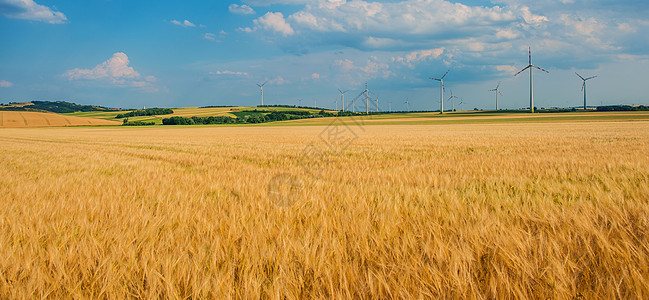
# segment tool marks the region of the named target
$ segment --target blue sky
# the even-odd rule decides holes
[[[391,101],[393,110],[405,109],[404,101],[408,97],[411,109],[430,110],[439,108],[439,83],[429,80],[451,69],[445,80],[447,99],[451,91],[463,100],[463,109],[494,108],[494,94],[488,91],[502,81],[500,106],[506,108],[524,108],[528,105],[529,73],[512,76],[527,65],[527,47],[532,46],[533,63],[548,70],[550,74],[535,72],[535,104],[539,107],[582,105],[581,81],[574,73],[598,77],[588,82],[588,104],[649,104],[646,89],[649,66],[649,2],[624,0],[495,0],[491,1],[397,0],[373,1],[347,0],[139,1],[106,0],[76,1],[26,0],[0,0],[0,102],[39,100],[61,100],[114,107],[236,105],[258,105],[260,100],[258,83],[269,81],[264,89],[265,104],[296,104],[335,107],[335,100],[341,99],[337,89],[352,90],[345,95],[347,100],[359,94],[366,80],[371,91],[378,96],[383,111]]]

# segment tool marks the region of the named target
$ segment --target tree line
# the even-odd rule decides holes
[[[330,117],[340,115],[348,115],[348,112],[340,112],[337,114],[327,112],[323,110],[317,113],[311,113],[307,111],[296,110],[294,111],[275,111],[265,114],[255,110],[256,111],[247,111],[236,118],[227,116],[193,117],[186,117],[174,116],[169,118],[165,118],[161,121],[163,125],[200,125],[223,124],[251,124],[300,119],[313,118]]]
[[[139,116],[144,116],[161,115],[172,114],[175,112],[171,109],[167,108],[147,108],[145,109],[139,110],[135,110],[127,113],[121,114],[116,115],[115,118],[125,118]]]

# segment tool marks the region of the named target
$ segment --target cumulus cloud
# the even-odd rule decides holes
[[[5,80],[0,80],[0,87],[6,88],[8,87],[12,87],[13,85],[13,83]]]
[[[116,86],[129,87],[136,87],[145,89],[149,91],[156,91],[152,83],[158,80],[153,76],[143,76],[139,73],[129,66],[130,61],[126,54],[121,52],[116,52],[108,60],[96,66],[92,69],[81,69],[77,68],[67,71],[62,75],[69,80],[102,80],[107,81]]]
[[[421,61],[432,58],[439,58],[444,52],[445,48],[441,46],[441,48],[421,50],[415,51],[409,53],[403,57],[397,57],[395,60],[398,62],[402,62],[411,65],[412,63]]]
[[[392,73],[388,64],[382,62],[376,57],[372,56],[364,64],[358,65],[351,60],[346,58],[344,59],[339,59],[334,61],[333,66],[335,67],[353,82],[358,82],[358,79],[384,78],[388,78]]]
[[[529,7],[525,6],[521,8],[521,10],[522,16],[526,23],[537,26],[541,25],[544,23],[549,21],[549,19],[545,16],[540,15],[536,15],[531,12]]]
[[[204,39],[214,41],[216,41],[216,35],[212,33],[205,33],[204,35]]]
[[[239,76],[248,77],[249,75],[249,74],[245,72],[241,72],[235,71],[226,70],[220,71],[222,70],[218,70],[215,72],[210,72],[210,74],[215,75],[224,75]]]
[[[196,25],[191,22],[187,20],[184,20],[183,22],[176,20],[172,20],[171,23],[179,26],[186,27],[196,27]]]
[[[297,25],[317,31],[391,33],[412,34],[438,33],[444,31],[444,28],[456,27],[460,25],[469,25],[482,26],[508,20],[516,20],[513,12],[505,10],[497,6],[489,8],[477,6],[472,7],[459,3],[454,3],[443,0],[408,0],[397,2],[387,3],[363,1],[362,0],[352,1],[336,0],[338,1],[317,1],[318,5],[306,5],[305,9],[292,14],[289,19]]]
[[[509,65],[498,65],[497,64],[496,69],[498,72],[503,72],[511,74],[515,74],[518,70],[519,69],[515,66]]]
[[[288,84],[291,82],[285,79],[281,76],[277,76],[277,77],[272,79],[268,81],[269,84],[280,85]]]
[[[0,0],[0,13],[7,17],[12,18],[22,19],[45,22],[52,24],[59,24],[67,22],[67,17],[62,12],[54,11],[46,6],[40,5],[31,0]]]
[[[294,31],[290,24],[288,24],[284,18],[283,14],[280,12],[268,12],[263,16],[259,18],[254,20],[255,28],[262,28],[266,30],[270,30],[281,34],[284,36],[289,36],[294,34]]]
[[[228,8],[231,13],[238,14],[246,15],[255,14],[255,12],[250,6],[243,4],[244,5],[230,4]]]

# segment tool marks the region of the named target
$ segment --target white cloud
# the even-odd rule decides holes
[[[537,26],[541,25],[545,22],[549,21],[547,17],[540,15],[536,15],[532,13],[531,12],[529,7],[525,6],[524,5],[521,9],[522,16],[526,23]]]
[[[259,28],[260,27],[266,30],[271,30],[279,33],[285,36],[293,35],[295,33],[292,27],[286,22],[282,13],[280,12],[268,12],[263,16],[259,18],[254,20],[255,28]]]
[[[320,0],[318,5],[307,4],[305,9],[292,14],[289,19],[297,25],[318,31],[355,32],[370,33],[375,37],[381,37],[378,33],[421,34],[438,33],[443,32],[445,28],[456,28],[463,25],[482,26],[504,21],[511,21],[515,20],[514,12],[505,10],[497,6],[489,8],[480,6],[473,7],[443,0],[408,0],[397,2],[382,3],[380,2],[333,0],[326,1]]]
[[[638,29],[632,26],[628,23],[621,23],[617,25],[617,29],[620,31],[630,33],[636,32],[637,30]]]
[[[570,29],[574,30],[574,34],[582,35],[583,36],[594,37],[596,33],[600,33],[605,29],[605,25],[601,24],[593,17],[584,19],[577,16],[573,16],[564,14],[560,16],[560,20]]]
[[[496,36],[498,39],[511,40],[518,38],[520,35],[520,33],[511,29],[498,29]]]
[[[414,51],[411,52],[402,57],[400,56],[392,59],[393,62],[402,63],[408,65],[408,67],[413,68],[415,67],[414,63],[424,61],[433,58],[439,58],[444,52],[446,48],[442,47],[441,48],[429,49]]]
[[[424,50],[414,51],[405,56],[405,61],[409,63],[423,60],[429,58],[439,58],[443,53],[445,49],[446,48],[442,47],[440,48]]]
[[[4,80],[0,80],[0,87],[6,88],[7,87],[12,87],[14,84],[11,82]]]
[[[237,31],[241,31],[243,32],[250,33],[256,31],[256,29],[248,27],[242,28],[243,27],[239,27],[238,29],[237,27]]]
[[[352,60],[348,59],[339,59],[334,61],[333,66],[336,67],[349,78],[354,82],[358,82],[358,79],[362,78],[367,79],[380,77],[381,78],[387,78],[393,73],[388,69],[390,69],[388,64],[379,61],[377,57],[372,56],[366,61],[365,65],[356,65]]]
[[[152,83],[158,80],[153,76],[149,76],[143,77],[129,65],[130,62],[126,54],[121,52],[118,52],[113,54],[111,58],[104,62],[96,66],[92,69],[81,69],[77,68],[67,71],[62,75],[69,80],[106,80],[117,86],[144,88],[149,91],[156,91],[152,84]]]
[[[204,39],[214,41],[216,41],[216,35],[212,33],[205,33],[204,35]]]
[[[53,24],[59,24],[67,22],[67,17],[61,12],[54,11],[47,7],[36,3],[32,0],[0,0],[0,13],[10,18],[25,19],[29,20],[45,22]]]
[[[519,69],[515,66],[509,65],[497,65],[496,68],[497,71],[511,74],[515,74],[518,70]]]
[[[245,72],[241,72],[235,71],[226,70],[220,71],[222,70],[218,70],[215,72],[210,72],[210,74],[215,75],[224,75],[239,76],[248,77],[249,75],[249,74]]]
[[[182,22],[181,22],[177,20],[172,20],[171,23],[179,26],[188,27],[196,27],[196,25],[191,22],[187,20],[185,20]]]
[[[315,80],[319,80],[321,77],[322,76],[318,73],[313,73],[311,76],[312,79]]]
[[[238,14],[248,15],[251,14],[255,14],[255,12],[250,6],[243,4],[244,5],[231,4],[228,8],[231,13]]]
[[[272,79],[268,81],[269,84],[280,85],[289,84],[290,82],[291,81],[286,80],[281,76],[277,76],[277,77]]]

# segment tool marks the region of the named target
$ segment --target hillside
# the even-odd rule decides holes
[[[44,112],[65,113],[82,112],[105,111],[117,111],[114,109],[99,106],[85,105],[81,105],[64,101],[32,101],[30,102],[25,102],[4,104],[0,105],[0,110],[9,111],[29,111]]]
[[[171,108],[174,112],[170,114],[151,116],[141,116],[129,117],[129,121],[139,121],[148,122],[152,121],[158,124],[162,124],[162,119],[172,117],[215,117],[219,116],[237,118],[247,115],[254,114],[254,110],[269,112],[296,111],[304,111],[314,113],[318,112],[322,109],[306,108],[280,107],[242,107],[191,107]],[[115,118],[120,114],[128,113],[130,111],[91,111],[89,112],[77,112],[65,114],[70,116],[89,117],[110,120],[115,120],[122,121]]]
[[[70,116],[53,113],[22,111],[0,111],[0,128],[12,128],[35,127],[53,127],[76,126],[95,126],[116,125],[120,125],[122,122],[94,118]]]

